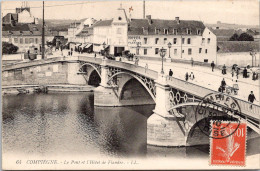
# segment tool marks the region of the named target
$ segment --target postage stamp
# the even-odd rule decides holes
[[[212,128],[212,137],[219,137],[218,139],[216,138],[211,138],[210,147],[210,165],[224,165],[245,166],[246,164],[246,145],[247,129],[246,123],[229,122],[225,121],[223,122],[219,121],[217,122],[211,122]],[[225,138],[219,138],[224,136],[226,135],[231,135]],[[231,134],[235,129],[235,133]]]

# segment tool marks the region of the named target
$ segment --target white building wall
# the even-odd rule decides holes
[[[162,47],[166,49],[166,53],[165,58],[169,58],[169,51],[171,58],[176,59],[191,60],[192,57],[194,61],[204,62],[205,59],[209,62],[216,61],[216,37],[209,29],[205,29],[205,30],[202,36],[196,35],[182,35],[184,36],[177,35],[128,35],[128,45],[130,52],[137,55],[137,42],[141,44],[139,51],[139,56],[154,57],[160,57],[160,53],[155,53],[157,47],[160,50]],[[171,45],[170,52],[168,46],[169,41],[173,45]],[[156,37],[158,39],[158,43],[156,45],[155,41]],[[144,38],[147,38],[147,42],[146,44]],[[184,39],[184,43],[182,45],[182,39]],[[204,38],[204,43],[202,42],[202,38]],[[188,43],[188,39],[190,39],[190,44]],[[144,53],[146,48],[147,54]],[[208,38],[210,38],[209,44],[208,42]],[[174,39],[176,39],[176,43],[174,43]],[[201,52],[199,51],[201,47]],[[189,54],[189,49],[191,50]]]

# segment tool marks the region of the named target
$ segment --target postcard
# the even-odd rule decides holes
[[[2,53],[1,59],[2,65],[2,170],[94,170],[165,169],[178,170],[182,169],[197,170],[223,170],[260,169],[260,135],[259,121],[260,117],[260,87],[259,44],[260,40],[259,17],[259,0],[214,0],[151,1],[147,0],[125,1],[99,1],[90,0],[86,1],[1,1],[2,23],[1,39]]]

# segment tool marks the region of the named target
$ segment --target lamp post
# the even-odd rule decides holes
[[[254,65],[253,66],[254,63],[254,59],[256,52],[252,49],[250,49],[250,54],[252,57],[252,68]],[[255,62],[256,64],[256,59]]]
[[[163,46],[160,50],[160,55],[162,59],[162,65],[161,74],[164,74],[163,65],[163,58],[164,58],[166,53],[166,49],[164,49]]]
[[[170,53],[170,49],[172,45],[170,41],[168,44],[169,52],[169,58],[171,58]]]
[[[103,44],[102,43],[104,50],[104,54],[103,59],[105,59],[105,53],[106,43],[104,41]]]
[[[140,47],[141,47],[140,42],[137,42],[136,55],[139,55],[139,51]]]

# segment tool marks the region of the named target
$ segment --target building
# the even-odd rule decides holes
[[[16,25],[18,23],[35,24],[38,24],[38,19],[32,16],[31,12],[30,11],[30,7],[22,7],[20,8],[16,8],[16,13],[9,13],[5,15],[2,19],[2,24],[9,24]]]
[[[123,8],[119,8],[115,17],[110,20],[103,20],[96,22],[93,26],[93,37],[94,51],[99,52],[105,49],[110,54],[117,56],[122,55],[123,51],[129,51],[134,54],[144,57],[155,58],[160,58],[160,49],[163,48],[167,50],[166,57],[175,58],[173,59],[190,60],[192,59],[197,61],[206,62],[216,61],[217,46],[216,43],[216,35],[200,21],[182,20],[178,17],[173,20],[152,19],[151,15],[149,15],[144,19],[128,19]],[[172,44],[169,49],[168,44]]]
[[[93,25],[94,31],[93,29],[94,38],[93,36],[94,52],[98,52],[105,48],[106,49],[108,53],[116,55],[116,56],[122,54],[123,51],[128,50],[128,41],[127,43],[128,38],[127,33],[128,35],[128,24],[129,22],[124,9],[123,8],[119,8],[116,14],[113,19],[109,20],[102,20],[97,22]]]
[[[68,29],[67,37],[69,42],[76,42],[76,35],[78,35],[85,27],[85,29],[92,26],[96,21],[96,20],[92,18],[88,18],[86,19],[85,19],[81,22],[77,22],[71,23]]]
[[[18,24],[15,26],[11,26],[10,24],[8,25],[3,25],[2,30],[2,41],[8,42],[13,44],[19,48],[18,51],[19,52],[27,52],[30,48],[32,46],[36,46],[34,47],[38,49],[39,51],[42,43],[42,33],[41,26],[33,24]],[[54,34],[50,31],[46,31],[45,34],[45,41],[52,41],[54,37]]]

